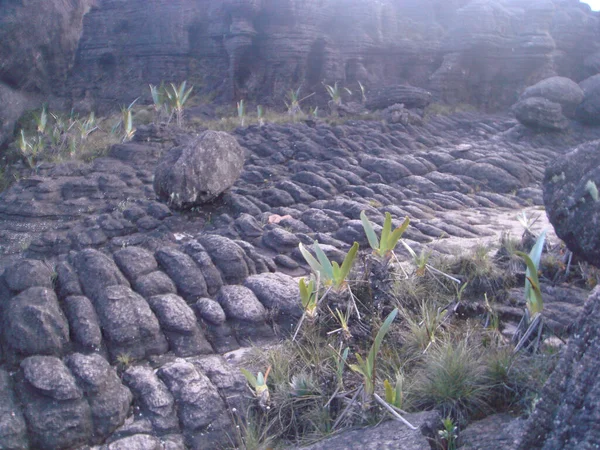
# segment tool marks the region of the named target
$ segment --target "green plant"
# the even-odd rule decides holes
[[[421,354],[427,352],[430,346],[436,343],[443,334],[442,324],[443,324],[446,311],[442,311],[434,306],[430,301],[421,301],[419,313],[414,315],[407,312],[403,314],[405,318],[408,328],[408,332],[405,337],[405,350],[410,354]]]
[[[48,122],[48,114],[47,109],[45,103],[42,107],[42,109],[39,114],[35,114],[34,117],[35,122],[37,126],[37,132],[41,134],[45,133]]]
[[[305,314],[308,319],[313,320],[316,318],[317,312],[317,304],[318,306],[317,297],[317,292],[315,289],[315,281],[311,280],[307,285],[305,278],[301,278],[299,281],[299,288],[302,306]]]
[[[259,399],[260,406],[266,408],[270,401],[270,394],[269,389],[267,385],[267,379],[271,369],[270,365],[263,376],[263,372],[258,372],[257,376],[254,376],[252,373],[245,369],[240,369],[242,373],[246,379],[248,383],[253,390],[255,397]]]
[[[336,375],[338,389],[343,387],[343,375],[350,348],[346,347],[341,353],[337,351],[331,347],[333,349],[336,363]],[[341,344],[340,349],[341,351]]]
[[[264,109],[262,105],[257,105],[257,118],[259,126],[264,126],[265,122],[264,115],[265,117],[264,110]]]
[[[444,416],[451,416],[464,421],[471,413],[487,409],[487,399],[492,387],[487,376],[486,366],[482,360],[482,354],[479,346],[470,343],[469,339],[465,338],[455,342],[449,339],[432,345],[429,351],[423,355],[423,360],[419,369],[415,374],[415,385],[411,391],[414,405],[418,408],[438,408]]]
[[[361,101],[363,104],[366,103],[367,100],[366,95],[366,91],[364,85],[359,81],[358,80],[359,89],[360,87],[361,97]]]
[[[122,120],[123,136],[122,141],[125,142],[132,139],[134,135],[136,130],[133,125],[132,111],[131,109],[133,105],[132,103],[128,108],[122,108],[121,112],[122,116]]]
[[[348,340],[352,338],[352,335],[349,329],[348,323],[350,314],[350,309],[347,309],[346,313],[342,313],[337,307],[334,313],[330,308],[330,312],[333,318],[339,323],[340,327],[337,329],[328,332],[328,334],[340,333],[344,340]]]
[[[243,99],[236,104],[238,117],[240,120],[240,126],[244,128],[245,120],[245,114],[246,116],[245,108],[245,104]]]
[[[334,106],[338,106],[342,104],[342,90],[347,92],[350,96],[353,93],[347,88],[340,89],[338,85],[338,82],[336,81],[333,86],[323,83],[324,87],[325,87],[327,92],[331,99],[331,101]]]
[[[393,387],[387,378],[384,382],[385,401],[389,404],[399,409],[403,407],[404,394],[403,389],[404,381],[404,377],[400,372],[396,376],[396,381]]]
[[[517,255],[524,259],[527,267],[525,275],[525,298],[530,318],[543,311],[543,302],[538,273],[541,256],[545,242],[546,234],[545,229],[539,236],[529,255],[522,252],[516,252]]]
[[[410,224],[410,220],[407,216],[402,225],[392,231],[392,218],[390,213],[386,212],[381,236],[379,239],[377,236],[372,225],[366,215],[365,211],[362,211],[360,216],[364,230],[371,248],[381,257],[389,258],[402,236]]]
[[[193,86],[186,90],[187,81],[183,81],[178,87],[174,84],[170,82],[170,89],[168,86],[165,90],[165,94],[168,101],[170,111],[169,124],[174,114],[176,116],[177,126],[182,127],[183,123],[184,108],[193,90]]]
[[[398,309],[396,308],[389,314],[379,329],[368,355],[366,359],[363,359],[360,354],[356,353],[357,364],[351,364],[350,368],[354,371],[362,375],[364,380],[364,391],[367,396],[373,396],[376,379],[377,357],[381,344],[386,334],[388,333],[392,323],[398,314]]]
[[[440,437],[445,445],[444,450],[456,450],[456,441],[458,437],[458,428],[451,417],[448,417],[442,420],[443,429],[438,432]]]
[[[287,108],[288,115],[295,116],[298,114],[302,113],[300,104],[305,100],[314,95],[314,93],[308,95],[300,99],[300,92],[301,88],[300,86],[297,90],[289,89],[286,100],[284,102]]]
[[[126,353],[122,353],[117,355],[116,360],[117,364],[125,368],[129,367],[132,364],[133,360],[132,356]]]
[[[153,102],[153,106],[155,113],[155,119],[158,123],[162,115],[162,112],[165,110],[167,97],[164,82],[161,82],[161,85],[158,87],[151,84],[149,86]]]
[[[97,130],[98,128],[96,121],[95,113],[91,112],[87,119],[81,121],[79,120],[75,122],[79,131],[79,136],[81,141],[86,141],[90,134]]]
[[[532,228],[535,224],[540,218],[539,214],[535,216],[528,216],[526,212],[522,211],[518,216],[517,214],[517,220],[521,225],[523,227],[525,231],[533,234]]]
[[[333,264],[327,257],[319,245],[318,241],[315,241],[313,247],[317,259],[315,259],[309,251],[300,242],[299,247],[301,253],[315,274],[319,276],[321,281],[327,286],[332,286],[334,290],[338,291],[347,285],[347,277],[356,258],[359,247],[359,243],[355,242],[345,257],[341,267],[334,260]]]

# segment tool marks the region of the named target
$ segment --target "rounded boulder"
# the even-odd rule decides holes
[[[568,78],[556,76],[547,78],[525,89],[520,98],[522,101],[528,98],[537,97],[542,98],[561,105],[563,114],[568,117],[573,117],[577,106],[582,102],[584,95],[582,88],[574,81]]]
[[[595,140],[581,145],[557,160],[548,167],[545,173],[544,184],[544,201],[548,217],[555,229],[556,233],[576,255],[595,265],[600,267],[600,235],[597,230],[600,222],[600,140]]]
[[[245,159],[244,151],[235,138],[228,133],[213,131],[206,131],[185,145],[173,148],[161,159],[155,170],[154,189],[159,198],[166,202],[175,209],[188,209],[213,200],[226,190],[231,187],[241,174]]]

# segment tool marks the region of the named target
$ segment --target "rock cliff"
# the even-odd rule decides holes
[[[430,89],[444,101],[471,103],[491,110],[511,106],[525,87],[549,76],[560,75],[579,81],[593,74],[589,59],[600,50],[599,16],[577,0],[405,0],[401,1],[345,0],[130,0],[54,0],[39,18],[33,1],[11,2],[0,13],[0,23],[12,25],[0,31],[0,82],[20,89],[50,92],[62,98],[95,99],[95,109],[122,104],[144,93],[149,82],[191,80],[203,95],[224,101],[242,98],[280,105],[288,88],[302,86],[305,92],[323,91],[322,81],[340,81],[350,87],[359,80],[371,88],[389,84],[407,83]],[[33,17],[34,27],[21,27]],[[34,30],[46,30],[43,36]]]

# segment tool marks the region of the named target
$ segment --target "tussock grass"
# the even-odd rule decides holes
[[[451,338],[447,338],[432,345],[424,355],[415,374],[415,384],[411,392],[412,400],[414,406],[421,409],[437,409],[441,411],[443,417],[452,417],[462,423],[466,422],[469,417],[478,414],[485,413],[489,408],[488,400],[490,396],[492,385],[491,380],[488,376],[483,358],[481,346],[468,338],[456,340]]]

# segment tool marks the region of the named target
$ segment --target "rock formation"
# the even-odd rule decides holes
[[[482,236],[498,236],[502,228],[491,215],[496,210],[514,215],[529,204],[540,205],[543,168],[571,144],[573,136],[529,133],[510,118],[464,114],[432,117],[420,126],[357,121],[333,127],[320,123],[271,124],[237,130],[235,138],[248,155],[240,179],[207,211],[179,214],[154,198],[153,167],[174,143],[190,142],[189,137],[155,127],[140,128],[135,141],[113,146],[109,155],[89,163],[44,164],[34,175],[17,183],[0,196],[2,253],[0,259],[0,413],[9,419],[0,421],[0,448],[68,448],[103,442],[108,450],[132,445],[200,449],[225,441],[232,425],[229,409],[245,410],[246,388],[242,375],[218,355],[274,335],[274,328],[290,331],[300,315],[297,283],[290,275],[306,274],[297,245],[319,239],[329,257],[339,262],[353,240],[367,245],[358,215],[363,208],[378,223],[387,210],[398,220],[409,214],[414,220],[404,237],[417,250],[424,244],[443,252],[452,238],[475,245]],[[600,138],[600,130],[591,128],[573,134],[582,141]],[[561,302],[555,305],[559,315],[575,315],[579,306]],[[413,433],[403,437],[420,445],[422,435]],[[554,301],[547,299],[549,315]],[[269,223],[275,213],[281,220]]]
[[[223,192],[232,186],[241,173],[245,158],[244,151],[233,137],[224,132],[206,131],[183,147],[176,147],[170,150],[156,166],[154,181],[154,188],[159,198],[168,202],[173,208],[189,208],[203,204],[215,199]]]
[[[301,86],[305,93],[317,91],[326,96],[321,83],[338,81],[357,90],[357,80],[372,88],[390,84],[411,84],[433,91],[441,100],[474,104],[491,110],[510,106],[526,86],[555,74],[579,81],[593,74],[593,57],[599,50],[598,16],[576,0],[488,0],[484,1],[410,0],[403,1],[331,0],[324,2],[292,0],[210,0],[134,1],[70,2],[55,0],[44,11],[44,36],[22,31],[41,27],[21,27],[22,23],[42,23],[34,2],[15,3],[0,11],[0,23],[12,24],[0,33],[0,83],[27,91],[41,91],[77,101],[84,98],[99,110],[124,104],[145,93],[148,83],[190,80],[200,95],[227,100],[249,97],[266,104],[281,106],[285,91]],[[61,44],[46,46],[50,39]]]
[[[553,224],[558,236],[565,241],[571,250],[578,256],[597,266],[600,265],[600,237],[597,232],[597,225],[600,214],[600,201],[598,189],[600,182],[600,141],[592,141],[578,147],[550,165],[546,171],[544,182],[544,197],[548,216]]]

